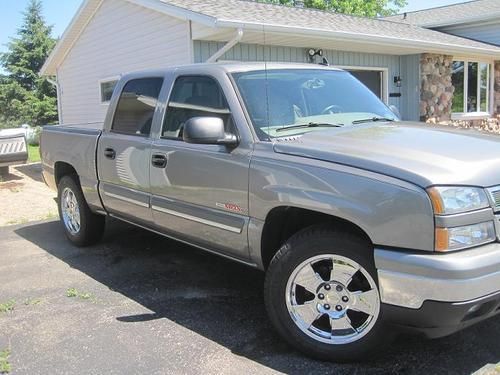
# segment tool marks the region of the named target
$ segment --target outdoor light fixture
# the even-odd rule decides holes
[[[322,57],[323,55],[323,51],[322,49],[318,49],[310,48],[312,49],[308,49],[308,53],[309,59],[311,63],[315,61],[314,60],[315,56],[318,56]]]
[[[396,86],[397,87],[401,87],[402,85],[402,80],[400,76],[394,76],[394,83]]]

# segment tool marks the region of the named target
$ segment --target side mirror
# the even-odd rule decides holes
[[[210,144],[235,145],[239,142],[235,135],[226,133],[223,120],[217,117],[193,117],[185,122],[183,132],[183,140],[188,143],[199,144]]]
[[[401,120],[401,115],[399,109],[394,105],[390,105],[389,108],[398,119]]]

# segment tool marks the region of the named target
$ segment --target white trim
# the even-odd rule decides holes
[[[243,31],[240,27],[238,29],[235,36],[231,39],[223,46],[205,61],[208,63],[214,63],[228,51],[241,41],[241,40],[243,36]]]
[[[452,120],[471,120],[488,118],[492,116],[494,112],[494,67],[495,61],[489,59],[473,58],[457,55],[453,57],[453,62],[464,62],[464,95],[463,112],[459,113],[456,112],[451,114]],[[467,112],[468,86],[468,81],[469,63],[478,63],[477,96],[477,110],[474,112]],[[480,80],[480,70],[479,68],[481,64],[485,64],[489,65],[487,78],[489,81],[488,87],[489,91],[487,101],[487,112],[481,111]]]
[[[385,67],[358,66],[353,66],[337,65],[333,64],[332,66],[340,69],[349,70],[354,70],[371,71],[382,72],[381,92],[382,91],[380,96],[382,100],[385,104],[389,104],[389,68]]]
[[[188,220],[196,222],[214,227],[225,230],[235,233],[240,234],[243,229],[230,226],[194,216],[188,214],[182,213],[154,205],[152,207],[153,210],[168,214]]]
[[[98,80],[98,81],[99,101],[101,105],[109,105],[110,101],[111,100],[105,101],[102,100],[103,96],[102,89],[102,84],[105,83],[116,82],[115,85],[116,87],[116,85],[121,78],[121,75],[115,75],[117,76],[113,76],[101,79]]]

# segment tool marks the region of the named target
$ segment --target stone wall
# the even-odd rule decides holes
[[[500,61],[496,61],[495,64],[495,72],[494,91],[495,89],[494,96],[494,112],[498,115],[500,115]]]
[[[431,120],[436,122],[447,121],[451,119],[452,101],[454,89],[451,79],[453,57],[448,55],[426,54],[422,54],[420,64],[421,73],[420,116],[422,121],[426,121]]]

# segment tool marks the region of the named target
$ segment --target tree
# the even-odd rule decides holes
[[[0,63],[7,75],[0,76],[0,125],[15,126],[25,123],[35,126],[53,123],[57,120],[57,106],[56,89],[38,74],[46,59],[57,41],[51,37],[52,27],[47,25],[42,15],[42,6],[40,0],[31,0],[24,14],[23,24],[19,29],[16,36],[7,45],[7,52],[0,54]]]
[[[407,4],[407,0],[305,0],[300,2],[304,4],[304,7],[337,12],[340,13],[369,17],[386,16],[395,14],[403,7]],[[296,6],[298,2],[297,0],[258,0],[264,2],[292,6]]]

